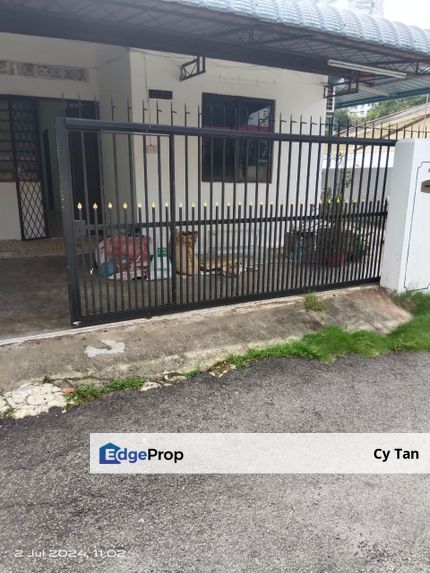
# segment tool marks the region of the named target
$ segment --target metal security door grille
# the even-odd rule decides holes
[[[47,238],[41,165],[41,158],[38,122],[37,101],[29,98],[22,98],[9,97],[9,108],[15,170],[22,238],[25,240]]]
[[[349,131],[344,135],[326,135],[331,131],[322,123],[310,123],[307,134],[301,123],[295,132],[292,120],[287,131],[267,125],[268,117],[253,118],[250,130],[201,127],[201,115],[197,127],[186,126],[123,123],[61,118],[57,120],[57,130],[72,323],[79,325],[279,296],[379,281],[387,211],[386,182],[395,141],[377,136],[374,130],[363,137]],[[82,161],[82,182],[76,198],[72,197],[73,179],[70,164],[70,133],[79,134],[85,155],[85,134],[94,133],[98,138],[101,191],[100,202],[94,202],[89,198],[87,162]]]

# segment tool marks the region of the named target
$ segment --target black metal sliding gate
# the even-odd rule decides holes
[[[288,131],[261,122],[255,127],[234,130],[197,126],[185,126],[105,122],[96,120],[58,118],[57,130],[71,315],[74,326],[175,311],[379,281],[387,208],[386,186],[395,140],[374,137],[360,137],[348,131],[345,135],[326,135],[325,125],[310,123],[306,134],[301,125],[294,131],[293,121]],[[70,133],[80,134],[84,157],[87,132],[97,134],[100,201],[93,203],[88,188],[88,161],[82,160],[78,186],[74,179],[78,175],[70,168]]]

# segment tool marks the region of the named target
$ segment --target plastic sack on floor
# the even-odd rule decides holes
[[[99,243],[95,255],[99,271],[99,275],[103,278],[115,279],[142,278],[148,279],[149,257],[149,241],[148,237],[139,235],[131,236],[116,234],[112,234]]]

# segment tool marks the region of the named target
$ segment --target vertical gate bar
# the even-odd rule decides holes
[[[56,130],[57,148],[60,177],[61,203],[63,223],[68,286],[70,315],[72,324],[78,326],[82,318],[82,313],[78,275],[74,218],[73,190],[72,186],[68,136],[64,118],[56,118]]]
[[[164,232],[163,221],[163,181],[161,157],[162,151],[162,143],[161,138],[158,134],[157,139],[157,165],[158,187],[158,218],[159,240],[159,247],[158,249],[161,255],[160,259],[161,265],[161,278],[158,283],[158,274],[156,270],[156,280],[157,287],[160,286],[161,295],[160,297],[162,306],[165,304],[164,281],[164,259],[163,255],[164,249],[164,241],[163,236]],[[156,263],[157,265],[157,252],[154,253]],[[169,138],[169,156],[170,154],[170,140]],[[166,234],[166,241],[168,242],[168,238]],[[158,99],[157,101],[157,108],[158,106]],[[167,226],[166,228],[166,232],[167,234]]]
[[[367,150],[367,145],[362,145],[362,156],[360,169],[359,186],[357,200],[359,207],[358,209],[360,228],[365,233],[364,216],[364,202],[362,198],[363,192],[363,183],[364,177],[365,161]],[[359,260],[355,266],[353,280],[356,281],[360,273],[361,262]],[[364,137],[366,138],[367,134],[366,130],[367,126],[365,125],[365,133]],[[364,233],[364,240],[368,241]]]
[[[235,257],[234,261],[236,272],[236,282],[234,294],[236,296],[240,296],[240,279],[244,272],[244,266],[240,263],[242,249],[241,240],[241,230],[242,208],[242,204],[239,200],[238,204],[237,213],[238,226],[237,233],[237,253]]]
[[[90,313],[89,306],[88,290],[87,283],[86,267],[85,256],[85,247],[83,235],[83,230],[85,227],[82,212],[83,207],[81,203],[78,203],[78,211],[80,234],[79,239],[80,247],[81,263],[80,267],[82,276],[82,280],[84,295],[84,300],[85,314],[87,317]],[[85,233],[86,236],[86,230]]]
[[[128,211],[128,205],[125,201],[123,204],[124,224],[125,241],[126,255],[126,277],[127,283],[128,305],[128,309],[131,309],[132,305],[131,284],[131,276],[129,263],[130,259],[129,244],[129,234]]]
[[[219,238],[219,204],[220,203],[216,202],[215,207],[215,261],[214,284],[214,298],[218,300],[218,287],[219,265],[218,252],[219,244],[218,246]],[[221,267],[222,265],[222,258],[221,260]],[[212,277],[212,271],[210,275]],[[222,282],[222,277],[221,280]]]
[[[347,209],[347,201],[345,197],[346,187],[346,177],[348,168],[349,148],[349,143],[347,143],[345,147],[344,156],[344,162],[341,189],[341,211],[340,215],[341,219],[341,234],[343,245],[343,250],[348,249],[348,242],[351,236],[348,232],[348,228],[347,223],[350,223],[346,213]],[[343,282],[345,277],[345,271],[348,263],[346,253],[344,251],[344,261],[342,265],[339,265],[338,272],[336,276],[337,282]],[[346,137],[349,137],[350,127],[349,119],[347,119],[346,132]]]
[[[330,234],[329,219],[328,217],[329,213],[327,206],[332,205],[328,196],[328,187],[331,164],[332,150],[332,142],[330,141],[327,148],[326,165],[326,169],[324,185],[324,193],[322,197],[322,201],[320,203],[320,219],[319,226],[323,225],[322,234],[322,238],[320,248],[320,259],[318,273],[318,284],[323,284],[327,277],[326,259],[327,255],[327,242],[329,239]],[[329,125],[329,131],[331,130]]]
[[[150,265],[149,254],[149,248],[148,237],[146,236],[146,241],[145,242],[146,246],[147,264],[148,266],[145,270],[144,264],[145,262],[144,257],[145,251],[144,247],[143,234],[142,206],[140,202],[137,205],[137,216],[139,232],[139,245],[141,260],[140,258],[141,281],[141,301],[140,308],[145,308],[145,292],[144,288],[145,284],[145,272],[147,280],[149,280],[148,270]]]
[[[99,300],[99,312],[104,313],[103,297],[101,280],[100,271],[101,262],[100,251],[99,229],[98,216],[100,206],[96,202],[93,205],[93,212],[95,232],[96,243],[97,261],[97,281]]]
[[[330,257],[337,249],[337,229],[333,227],[339,224],[338,214],[337,189],[339,165],[340,143],[338,140],[336,144],[335,167],[333,185],[333,194],[331,203],[330,220],[330,230],[329,234],[330,238],[330,243],[328,253]],[[328,284],[334,284],[336,271],[336,266],[331,265],[327,265],[327,278],[325,282]],[[336,252],[334,261],[337,261],[338,252]]]
[[[262,283],[262,276],[261,269],[265,262],[265,245],[262,245],[263,222],[264,214],[264,204],[261,200],[259,209],[258,232],[258,249],[257,278],[257,287],[255,293],[259,295],[262,291],[261,289]],[[263,268],[263,277],[264,275],[264,266]],[[263,263],[262,260],[262,256],[263,258]]]
[[[368,261],[366,272],[368,276],[365,278],[374,278],[372,272],[374,265],[376,253],[375,249],[376,245],[377,233],[377,211],[379,210],[378,197],[378,191],[380,176],[381,162],[382,146],[379,146],[378,155],[377,170],[375,184],[374,199],[373,210],[372,233],[372,247],[371,249],[372,253],[371,257]]]
[[[102,222],[102,232],[103,240],[104,242],[108,233],[107,229],[106,212],[106,198],[105,193],[104,170],[102,144],[101,132],[97,130],[97,140],[98,162],[98,166],[100,186],[100,199],[101,203],[100,207]],[[109,282],[108,277],[105,277],[106,303],[107,309],[108,314],[111,309],[110,299]]]
[[[319,220],[318,218],[319,214],[319,207],[321,195],[320,190],[320,179],[322,142],[318,141],[315,187],[312,207],[313,211],[313,217],[310,217],[310,225],[312,225],[312,251],[311,256],[310,287],[316,287],[317,269],[317,265],[319,265],[318,255],[320,231]],[[319,138],[322,134],[322,123],[320,117],[319,126]]]
[[[378,200],[376,199],[372,202],[374,203],[370,202],[370,226],[371,232],[369,249],[369,253],[364,270],[364,279],[368,279],[373,278],[371,275],[371,269],[373,268],[375,253],[376,228],[376,224],[377,218],[376,214],[378,207]]]
[[[113,216],[112,214],[113,206],[110,201],[107,206],[108,210],[108,224],[109,228],[111,245],[112,249],[112,254],[114,266],[113,280],[114,302],[114,310],[117,311],[118,309],[118,296],[117,273],[117,269],[114,252],[114,244],[113,240],[114,232]]]
[[[301,172],[303,145],[302,141],[299,141],[298,148],[297,170],[296,175],[296,184],[295,207],[295,233],[297,237],[297,223],[299,212],[300,194]],[[297,252],[294,253],[294,259],[293,268],[294,278],[293,287],[297,289],[299,269],[297,267],[300,262],[300,250],[299,252],[300,245],[298,245]],[[302,135],[303,125],[303,120],[301,115],[300,117],[299,130],[299,134]],[[298,235],[300,239],[300,232]]]
[[[365,225],[366,231],[366,237],[371,231],[371,223],[372,223],[369,205],[372,176],[373,160],[375,147],[372,143],[370,153],[370,159],[368,171],[368,178],[367,183],[365,203],[366,221]],[[361,265],[359,277],[361,279],[365,278],[365,271],[367,266],[367,262],[365,259]],[[373,124],[372,131],[372,142],[375,137],[375,127]],[[368,257],[371,256],[369,252]]]
[[[354,191],[355,175],[356,163],[358,146],[355,142],[354,147],[353,162],[351,175],[350,190],[349,198],[349,202],[352,203],[353,199]],[[357,139],[357,126],[356,124],[355,132],[355,136]]]
[[[364,219],[365,207],[365,203],[363,200],[359,202],[356,202],[357,220],[357,225],[359,225],[360,231],[360,235],[363,241],[367,241],[365,233]],[[355,262],[353,266],[352,279],[351,277],[352,282],[356,282],[360,272],[360,268],[364,257],[360,258],[358,257]]]
[[[310,179],[311,173],[313,144],[309,141],[308,146],[308,155],[306,179],[304,207],[303,246],[303,253],[300,280],[301,287],[307,287],[311,286],[310,281],[310,272],[311,268],[309,266],[308,256],[310,232],[310,215],[308,219],[310,187]],[[312,135],[313,121],[312,116],[310,119],[310,135]]]
[[[242,287],[241,291],[243,296],[245,293],[245,278],[249,287],[249,240],[247,243],[248,230],[250,226],[250,220],[247,225],[248,207],[248,174],[249,152],[249,140],[245,139],[245,157],[244,180],[244,206],[243,213],[244,217],[243,228],[242,263],[243,267],[242,278]],[[246,255],[247,251],[248,246],[248,255]],[[247,294],[250,292],[247,289]]]
[[[298,271],[296,278],[296,288],[302,288],[303,284],[304,255],[305,254],[304,243],[304,217],[306,212],[305,207],[303,201],[300,201],[299,210],[299,234],[301,241],[299,249],[299,253],[298,262],[299,267]]]
[[[195,262],[196,258],[195,247],[196,243],[195,236],[195,203],[193,202],[191,206],[191,221],[192,243],[192,271],[191,294],[191,302],[196,302],[195,295]],[[200,267],[198,263],[197,279],[199,279]],[[197,256],[197,261],[199,260]],[[198,241],[198,236],[197,239]]]
[[[256,271],[259,276],[259,269],[257,268],[257,230],[258,206],[259,202],[258,201],[259,187],[258,168],[259,146],[259,140],[257,140],[256,150],[257,149],[256,155],[257,159],[256,170],[255,191],[254,204],[254,229],[253,236],[254,234],[253,255],[253,264],[252,287],[252,292],[254,295],[256,291],[255,289]],[[260,249],[260,244],[258,246]]]
[[[207,247],[208,249],[207,232],[207,205],[206,200],[203,205],[203,265],[204,270],[203,273],[203,300],[206,300],[206,284],[208,272]],[[199,205],[199,213],[201,213],[201,209]],[[209,275],[209,281],[210,279],[210,273]]]
[[[284,206],[283,202],[280,202],[279,207],[279,223],[277,239],[276,239],[278,247],[277,264],[276,289],[276,291],[284,290],[282,285],[280,284],[281,272],[281,263],[284,254],[285,246],[282,242],[282,237],[285,236],[284,225],[286,225],[286,221],[284,221]],[[272,288],[275,289],[275,282]]]
[[[120,213],[119,181],[117,150],[117,140],[116,133],[112,132],[112,149],[113,157],[114,179],[114,195],[116,219],[116,228],[119,245],[121,240]],[[121,306],[121,310],[125,310],[124,299],[124,290],[121,255],[119,253],[119,259],[118,263],[119,271],[120,294]],[[115,119],[115,106],[113,100],[111,100],[111,117],[113,122]],[[113,239],[112,241],[112,247],[113,245]]]
[[[235,282],[234,274],[237,264],[237,276],[239,273],[239,252],[236,253],[236,215],[237,207],[236,209],[237,197],[237,179],[239,166],[238,165],[238,159],[239,155],[238,151],[239,143],[237,136],[234,140],[234,158],[233,181],[233,189],[232,212],[232,218],[233,222],[232,227],[232,254],[231,259],[233,272],[232,275],[230,287],[230,296],[234,296],[234,292]],[[238,125],[237,120],[235,125]],[[237,233],[239,233],[240,226]],[[237,114],[237,109],[235,113]]]
[[[246,289],[246,294],[249,295],[250,293],[250,273],[252,268],[252,273],[254,273],[255,265],[254,260],[252,266],[250,265],[251,255],[252,229],[253,213],[252,200],[249,204],[249,222],[248,226],[247,253],[247,266]]]
[[[133,259],[134,279],[133,283],[134,289],[134,300],[135,308],[139,307],[138,300],[137,275],[136,248],[136,225],[137,221],[136,212],[136,191],[135,174],[134,149],[134,135],[128,133],[128,146],[129,164],[130,186],[130,197],[131,203],[130,207],[131,217],[131,224],[133,251]],[[128,122],[132,122],[132,109],[128,99],[127,103],[128,113]],[[139,232],[141,235],[141,231],[139,227]]]
[[[333,188],[333,207],[334,223],[336,227],[332,236],[332,240],[334,240],[336,246],[334,250],[331,246],[331,250],[336,252],[335,256],[336,264],[330,268],[330,283],[334,285],[337,281],[337,275],[339,264],[338,265],[341,249],[342,251],[342,231],[341,229],[342,221],[339,210],[339,205],[340,207],[338,192],[340,161],[340,140],[336,144],[335,172]]]
[[[112,143],[114,175],[114,186],[116,222],[114,225],[114,231],[116,231],[119,246],[121,243],[121,214],[120,207],[119,184],[117,149],[117,142],[116,133],[112,133],[113,142]],[[125,309],[124,286],[121,250],[119,247],[118,260],[119,278],[121,311]]]
[[[172,300],[171,283],[171,278],[172,270],[168,266],[166,270],[167,281],[167,300],[170,301]],[[165,219],[166,237],[169,232],[170,228],[170,221],[169,202],[166,201],[165,206]],[[169,256],[171,255],[171,242],[167,241],[167,245],[170,245],[167,249],[168,255]],[[163,283],[163,289],[164,287],[164,281]],[[170,260],[171,262],[171,257]]]
[[[293,141],[288,141],[288,155],[287,176],[285,198],[285,214],[286,220],[284,238],[283,258],[282,273],[282,284],[283,290],[287,289],[287,285],[289,281],[290,269],[290,262],[286,252],[285,243],[288,242],[288,235],[291,236],[291,218],[288,222],[288,216],[290,200],[291,167],[292,159],[292,151]],[[293,123],[292,114],[290,115],[289,132],[292,135]]]
[[[342,197],[338,198],[336,203],[337,215],[337,219],[339,227],[338,233],[339,241],[339,248],[338,263],[336,267],[335,266],[334,280],[336,284],[341,282],[341,278],[343,267],[345,266],[347,249],[347,234],[345,231],[345,206]]]
[[[198,244],[198,266],[199,270],[198,277],[198,292],[197,299],[200,303],[202,296],[201,290],[202,272],[202,246],[203,242],[201,238],[201,223],[202,211],[201,206],[202,166],[202,140],[199,135],[197,138],[197,207],[197,222]],[[201,128],[201,119],[200,104],[197,109],[197,126]],[[207,280],[204,273],[203,277],[203,281]]]
[[[357,210],[357,201],[353,199],[353,201],[349,203],[350,216],[352,223],[351,227],[353,232],[355,236],[359,238],[356,244],[352,254],[352,259],[349,266],[347,275],[346,280],[351,283],[353,282],[353,278],[354,270],[356,262],[360,257],[360,246],[362,242],[361,226],[360,225],[359,214]]]
[[[278,243],[278,221],[279,213],[280,189],[281,161],[282,159],[282,141],[278,139],[277,167],[274,214],[276,219],[274,225],[274,242],[272,262],[272,268],[271,287],[269,284],[269,290],[275,291],[275,277],[276,273],[279,281],[279,259],[280,243]],[[279,124],[279,134],[282,134],[282,115],[281,113]],[[281,222],[280,220],[279,225],[281,227]],[[275,263],[277,259],[278,264]]]
[[[213,194],[214,172],[214,139],[212,136],[210,139],[210,187],[209,210],[209,299],[213,298],[212,297],[212,277],[213,265],[212,261],[213,251],[213,235],[212,220],[214,211],[213,210]],[[206,300],[206,280],[205,285],[204,297]],[[215,264],[217,264],[217,257],[218,255],[216,251]],[[215,231],[218,232],[218,224]],[[215,278],[215,290],[216,288],[216,276]],[[212,128],[213,126],[213,117],[212,119]],[[212,107],[211,112],[212,114]]]
[[[263,238],[263,269],[261,285],[261,290],[263,293],[266,289],[266,278],[270,272],[269,266],[270,256],[270,244],[268,249],[267,241],[268,221],[270,197],[270,184],[272,152],[272,142],[268,139],[265,143],[268,145],[268,159],[266,169],[266,182],[265,205],[264,227]],[[257,159],[257,169],[258,171],[259,160],[259,156]]]
[[[294,275],[295,253],[296,248],[295,239],[295,232],[294,228],[296,219],[295,218],[295,203],[291,202],[289,206],[289,218],[288,216],[289,224],[289,238],[292,243],[292,251],[290,250],[288,255],[286,281],[286,289],[291,290],[294,286]]]
[[[357,151],[358,147],[356,143],[354,145],[353,162],[351,174],[349,201],[350,208],[349,212],[351,216],[351,223],[352,231],[356,237],[357,235],[357,221],[355,215],[355,210],[353,206],[354,198],[355,171],[356,167]],[[353,270],[353,265],[348,265],[348,271],[345,278],[347,281],[351,281],[352,279],[351,271]],[[355,130],[355,137],[357,137],[357,130],[358,128],[356,123]],[[361,237],[361,233],[359,233],[358,237]],[[358,226],[359,231],[361,226]]]
[[[220,245],[221,253],[220,251],[221,268],[222,270],[225,255],[224,250],[225,212],[225,186],[226,164],[226,139],[224,136],[222,139],[222,171],[221,194],[221,247]],[[221,271],[220,292],[220,298],[222,299],[224,295],[224,282]],[[224,108],[224,129],[225,127],[225,106]],[[218,253],[215,255],[218,256]]]
[[[148,291],[148,306],[152,307],[152,296],[151,281],[154,279],[151,275],[151,268],[150,251],[151,247],[150,242],[150,228],[149,223],[150,219],[149,196],[149,191],[147,153],[147,134],[142,134],[143,142],[143,173],[144,195],[145,219],[145,229],[147,240],[147,255],[148,259],[147,263],[148,265],[147,269]],[[145,119],[145,109],[143,106],[143,119]],[[175,272],[174,268],[171,272]],[[142,288],[143,290],[143,283]]]
[[[274,205],[273,201],[270,201],[269,220],[270,221],[269,226],[269,236],[268,240],[269,250],[269,254],[267,258],[268,260],[267,264],[268,266],[267,278],[265,287],[265,291],[268,292],[272,291],[271,282],[273,285],[273,281],[271,280],[272,274],[274,270],[274,256],[275,248],[272,244],[272,238],[273,236],[272,229],[274,225],[273,215],[273,211]]]
[[[182,304],[184,303],[183,272],[186,261],[184,266],[184,260],[183,261],[184,254],[187,261],[188,256],[188,252],[187,235],[183,233],[182,229],[183,223],[183,206],[181,201],[178,206],[178,225],[179,229],[178,234],[179,238],[179,282],[179,303]],[[187,279],[187,270],[186,268],[185,273],[186,281]],[[182,246],[185,245],[185,248]]]
[[[230,237],[231,215],[231,205],[229,200],[226,206],[226,228],[227,226],[226,235],[226,256],[222,262],[222,276],[225,276],[225,293],[224,298],[229,298],[229,281],[232,282],[229,271],[231,262],[230,253]]]
[[[185,221],[188,222],[190,210],[189,209],[189,144],[188,135],[184,134],[185,158],[185,171],[184,175],[185,179]],[[186,302],[190,303],[190,269],[189,267],[190,263],[188,254],[187,252],[186,261]],[[191,262],[192,280],[194,283],[194,236],[192,236],[192,248],[193,258]],[[187,127],[188,123],[188,113],[186,103],[184,109],[184,126]],[[185,229],[187,233],[187,239],[188,237],[188,226],[186,225]],[[188,249],[188,242],[187,247]]]
[[[153,273],[152,282],[154,290],[154,304],[156,308],[159,304],[158,289],[158,281],[156,263],[156,255],[158,247],[157,233],[156,214],[156,203],[152,201],[151,208],[151,221],[152,225],[151,228],[153,239],[153,259],[154,263],[153,267],[154,271]],[[176,268],[174,268],[173,272],[176,273]]]
[[[339,281],[344,284],[347,280],[349,267],[351,259],[353,255],[351,250],[354,246],[355,241],[351,226],[351,209],[350,204],[348,200],[344,200],[342,203],[342,214],[343,226],[345,238],[344,238],[346,250],[344,263],[340,271],[339,276]]]
[[[171,255],[172,261],[172,281],[171,285],[172,295],[172,304],[177,305],[177,294],[176,271],[176,194],[175,179],[176,175],[175,158],[175,135],[169,135],[169,164],[170,186],[170,227],[172,251]]]
[[[88,269],[90,276],[89,280],[92,308],[92,313],[96,314],[96,307],[93,275],[92,273],[93,269],[91,264],[93,253],[92,255],[91,242],[91,229],[90,231],[91,222],[88,187],[87,166],[87,158],[85,140],[85,132],[80,128],[79,133],[81,145],[81,155],[83,175],[84,191],[84,200],[86,224],[87,236],[88,243],[87,247],[88,251]],[[79,118],[81,118],[81,114],[82,112],[80,99],[78,99]],[[86,271],[85,266],[84,268],[84,274]]]

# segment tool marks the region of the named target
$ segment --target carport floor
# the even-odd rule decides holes
[[[44,257],[28,257],[0,260],[0,340],[66,329],[70,327],[65,261],[64,256],[48,256]]]

